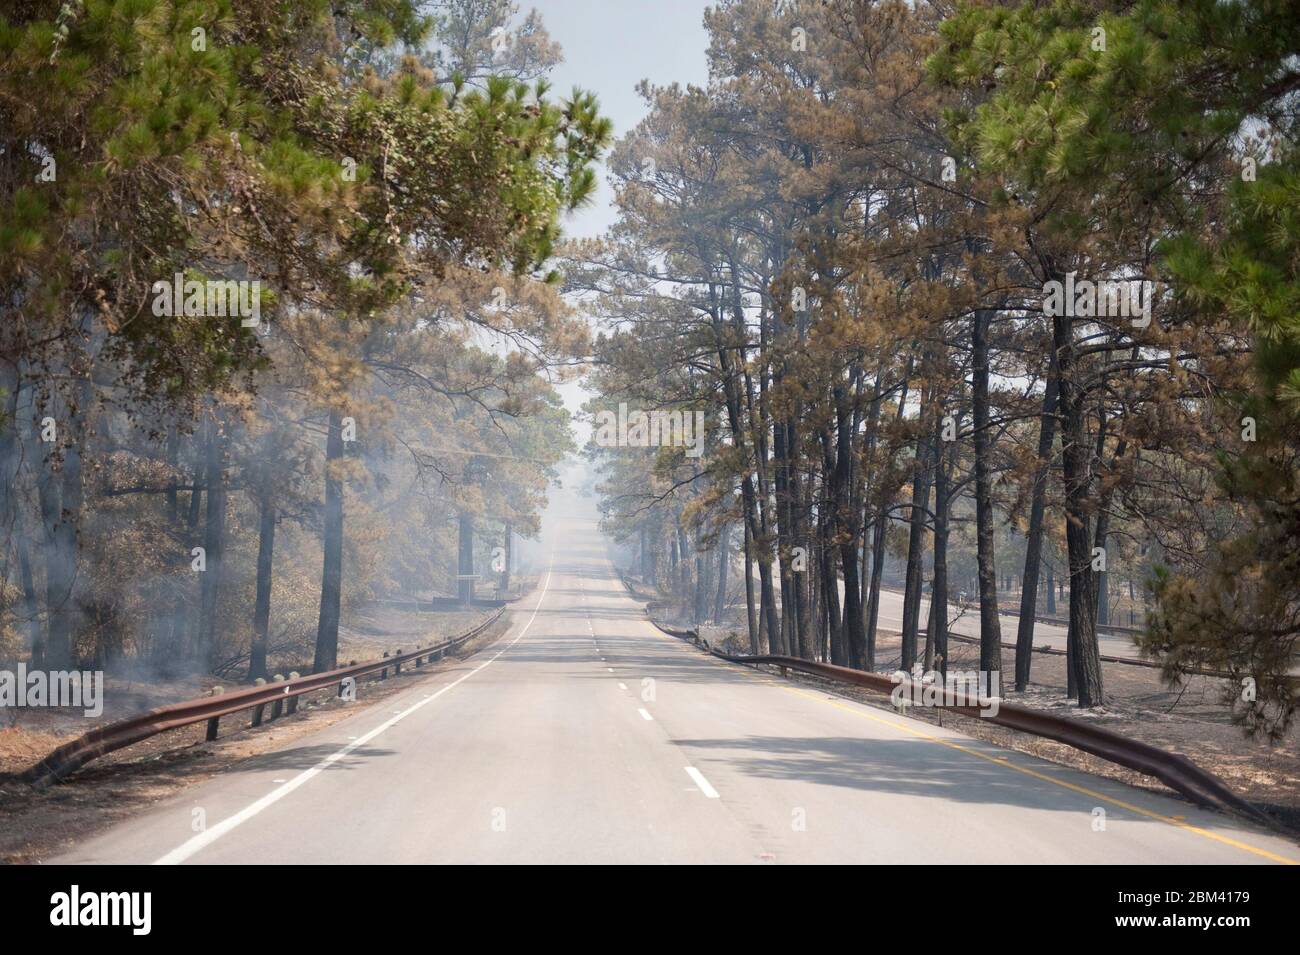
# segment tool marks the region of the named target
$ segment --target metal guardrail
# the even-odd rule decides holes
[[[216,740],[219,719],[244,710],[253,709],[252,727],[261,725],[267,704],[272,706],[272,719],[278,717],[287,703],[287,713],[295,712],[298,697],[376,673],[385,679],[390,668],[399,674],[403,663],[413,662],[416,667],[438,659],[482,633],[499,620],[506,608],[501,606],[487,619],[466,633],[435,645],[333,670],[166,705],[98,727],[50,752],[38,763],[18,775],[18,779],[37,788],[44,788],[99,757],[164,732],[207,721],[207,740]]]
[[[1017,731],[1053,740],[1159,780],[1170,788],[1198,804],[1223,811],[1238,813],[1270,827],[1277,826],[1270,818],[1230,789],[1222,780],[1185,757],[1124,736],[1111,730],[999,700],[996,716],[981,712],[982,707],[958,704],[953,688],[943,688],[944,710],[985,721]],[[722,653],[701,640],[697,632],[666,627],[650,619],[655,627],[674,637],[690,640],[714,656],[729,662],[750,666],[769,665],[796,671],[890,695],[900,686],[890,676],[792,657],[773,655],[735,655]],[[910,681],[903,681],[904,690],[910,689]]]

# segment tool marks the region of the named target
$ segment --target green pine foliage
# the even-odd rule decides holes
[[[224,385],[262,361],[254,334],[237,321],[184,322],[150,313],[150,284],[182,270],[197,277],[260,279],[270,290],[262,312],[283,299],[332,310],[344,317],[370,317],[457,261],[532,270],[550,255],[559,214],[591,195],[591,163],[609,135],[589,94],[564,102],[547,99],[544,87],[495,78],[481,90],[448,91],[410,55],[382,77],[367,65],[368,57],[397,43],[416,50],[429,25],[412,0],[195,0],[70,0],[66,3],[22,3],[0,16],[0,279],[5,311],[0,353],[29,378],[50,379],[91,352],[112,361],[123,385],[139,402],[183,401]]]
[[[1221,457],[1221,485],[1248,519],[1249,531],[1218,545],[1201,574],[1160,572],[1154,585],[1157,607],[1143,645],[1163,660],[1170,680],[1192,665],[1227,670],[1237,678],[1226,693],[1246,728],[1280,736],[1296,714],[1297,694],[1291,676],[1300,648],[1300,386],[1300,246],[1297,242],[1298,158],[1296,96],[1300,86],[1300,22],[1291,3],[1144,0],[1134,3],[963,4],[942,27],[944,44],[928,64],[935,79],[970,91],[974,106],[949,114],[959,140],[978,164],[1002,176],[1005,200],[1035,205],[1046,241],[1141,263],[1149,252],[1181,318],[1207,329],[1227,325],[1253,354],[1255,374],[1249,387],[1219,393],[1231,421],[1241,420],[1243,439]],[[1132,222],[1156,237],[1153,250],[1131,240]]]

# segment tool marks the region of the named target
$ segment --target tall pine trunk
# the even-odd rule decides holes
[[[259,538],[253,624],[253,635],[250,651],[249,679],[265,678],[267,674],[266,659],[267,655],[270,607],[271,603],[274,541],[276,522],[276,508],[263,498],[259,506]]]
[[[341,584],[344,512],[342,483],[337,472],[337,463],[343,458],[342,415],[336,410],[330,412],[327,437],[322,581],[320,607],[313,671],[318,673],[333,669],[337,666],[338,637],[341,607]]]
[[[935,507],[933,553],[933,579],[931,597],[933,625],[933,642],[934,660],[940,673],[946,675],[948,659],[948,585],[947,552],[949,536],[949,483],[947,469],[947,453],[943,442],[938,442],[939,456],[935,471]]]
[[[1067,315],[1053,318],[1057,362],[1060,376],[1059,399],[1062,421],[1062,448],[1067,548],[1070,584],[1067,647],[1070,674],[1074,679],[1079,705],[1086,708],[1103,705],[1104,700],[1101,667],[1096,632],[1095,605],[1088,498],[1090,480],[1088,464],[1090,452],[1085,432],[1084,396],[1073,380],[1075,373],[1075,350],[1071,320]]]
[[[871,561],[868,598],[865,614],[865,629],[866,645],[864,659],[864,669],[874,670],[876,665],[877,628],[878,622],[886,540],[887,515],[885,509],[881,508],[876,515],[872,525]]]
[[[704,552],[699,549],[698,539],[694,549],[694,578],[693,623],[697,626],[706,620],[709,594],[712,582],[708,573],[712,563],[707,561]]]
[[[1001,670],[1001,631],[998,611],[991,473],[989,458],[991,443],[989,431],[989,350],[988,337],[992,314],[991,310],[977,309],[973,321],[972,385],[977,542],[977,561],[981,620],[980,635],[980,670],[990,674]]]
[[[725,614],[727,590],[727,580],[729,568],[729,553],[730,523],[724,523],[719,531],[717,544],[718,550],[717,582],[712,617],[715,624],[723,624]]]
[[[1110,485],[1103,493],[1099,506],[1095,527],[1095,548],[1099,549],[1104,556],[1103,568],[1095,572],[1095,598],[1096,602],[1095,617],[1097,626],[1107,626],[1110,622],[1109,593],[1108,587],[1109,573],[1109,561],[1107,547],[1109,532],[1110,514],[1114,491],[1114,485]],[[1122,439],[1117,444],[1112,460],[1112,465],[1123,457],[1127,448],[1127,441]],[[1099,459],[1104,448],[1099,447]]]
[[[743,525],[744,568],[747,626],[751,653],[756,655],[761,652],[759,627],[758,622],[753,579],[754,568],[751,550],[751,539],[749,522],[745,521]]]
[[[918,439],[914,465],[910,515],[909,539],[905,577],[904,605],[903,609],[901,669],[910,672],[917,659],[917,645],[920,603],[922,595],[922,572],[925,523],[925,510],[929,501],[932,471],[932,455],[928,438],[923,429]]]
[[[181,571],[172,602],[170,646],[174,648],[177,656],[183,659],[192,658],[197,640],[196,614],[189,612],[192,598],[192,589],[187,582],[193,575],[191,569],[191,550],[198,540],[198,530],[202,507],[205,466],[205,456],[196,456],[196,461],[192,472],[191,483],[184,524],[179,536],[182,545],[177,561]]]
[[[833,505],[840,563],[844,584],[843,633],[847,665],[861,669],[866,656],[866,643],[860,583],[858,576],[861,507],[854,494],[855,483],[853,437],[856,429],[843,388],[836,388],[835,395],[837,416]],[[831,575],[834,579],[834,561],[831,561]],[[838,595],[838,584],[832,579],[833,586]]]
[[[1027,530],[1025,558],[1015,656],[1015,689],[1023,693],[1029,684],[1032,661],[1033,637],[1036,621],[1038,588],[1042,552],[1046,494],[1056,426],[1057,382],[1054,362],[1046,384],[1042,408],[1037,455],[1038,467],[1035,473],[1030,516]],[[1051,581],[1049,572],[1048,589],[1050,601]]]
[[[54,442],[42,446],[43,423],[39,420],[32,421],[33,447],[41,449],[41,463],[37,481],[38,501],[46,539],[46,635],[44,643],[44,665],[51,670],[69,670],[73,666],[75,627],[77,616],[74,592],[77,570],[77,527],[80,519],[82,487],[79,414],[84,415],[88,409],[83,404],[55,422],[60,434],[69,433],[74,437],[66,443],[61,462],[56,462]],[[88,397],[88,386],[79,382],[78,393]]]
[[[227,438],[224,419],[214,407],[208,423],[209,431],[205,457],[205,481],[207,492],[204,537],[205,569],[200,578],[200,612],[197,629],[196,662],[201,668],[208,669],[216,663],[218,618],[221,586],[223,582],[224,552],[226,535],[226,509],[227,495],[225,483],[226,443]]]

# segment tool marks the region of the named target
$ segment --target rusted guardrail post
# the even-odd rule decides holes
[[[256,727],[262,725],[265,708],[265,703],[255,705],[252,719],[251,726]],[[267,681],[263,678],[259,677],[254,682],[255,686],[261,687],[266,685]]]
[[[207,725],[205,739],[210,742],[216,740],[218,736],[219,717],[212,717],[207,721]],[[220,686],[216,686],[210,691],[210,695],[216,696],[224,694],[224,688]]]
[[[388,669],[385,665],[380,672],[380,680],[386,680],[388,676]],[[384,651],[383,656],[384,659],[388,659],[390,655],[388,651]]]
[[[271,718],[272,722],[282,716],[283,708],[283,703],[282,699],[275,699],[272,703]],[[282,683],[285,679],[284,675],[277,673],[272,678],[272,683]]]
[[[397,658],[394,669],[394,675],[397,676],[401,674],[401,665],[400,658],[402,654],[402,648],[397,648],[394,652],[394,656]]]
[[[297,710],[299,697],[295,695],[288,698],[286,705],[286,711],[288,715],[293,715]],[[300,673],[296,671],[291,671],[289,675],[289,680],[296,680],[300,678]]]

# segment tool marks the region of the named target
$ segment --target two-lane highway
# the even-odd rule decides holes
[[[1291,842],[1182,803],[1042,761],[714,659],[656,630],[622,589],[592,520],[571,516],[550,534],[559,541],[538,592],[523,601],[505,638],[471,658],[414,682],[409,689],[276,752],[253,758],[74,848],[53,861],[132,863],[761,863],[1258,863],[1296,861],[1300,852]]]

